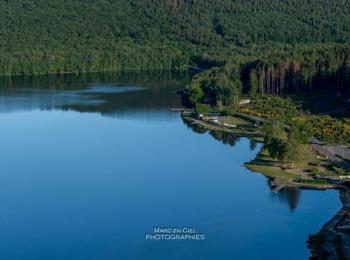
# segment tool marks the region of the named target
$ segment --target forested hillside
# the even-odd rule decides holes
[[[193,43],[207,46],[233,43],[240,46],[245,46],[252,43],[258,43],[271,41],[285,43],[326,42],[343,42],[350,39],[350,1],[312,0],[290,0],[286,1],[276,0],[241,0],[237,1],[231,0],[214,0],[210,1],[200,0],[153,0],[139,1],[135,0],[135,4],[141,8],[149,19],[160,25],[161,30],[166,33],[174,34]]]
[[[22,0],[10,1],[0,0],[0,75],[19,74],[62,73],[66,72],[161,69],[184,69],[188,64],[207,66],[224,63],[228,60],[242,60],[251,62],[257,59],[266,58],[270,63],[270,57],[277,53],[282,56],[290,53],[296,44],[299,48],[312,49],[316,43],[321,57],[323,46],[329,50],[330,45],[347,53],[350,47],[342,44],[350,41],[350,1],[312,0],[267,1],[259,0],[142,0],[55,0]]]

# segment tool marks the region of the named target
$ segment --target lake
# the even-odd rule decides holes
[[[114,73],[78,76],[68,75],[58,77],[54,76],[4,78],[0,80],[0,259],[203,259],[307,259],[310,254],[306,242],[310,234],[315,234],[341,207],[338,190],[320,191],[286,189],[276,194],[271,192],[268,180],[263,176],[251,172],[242,165],[255,157],[262,145],[245,138],[193,128],[185,123],[179,113],[171,112],[169,108],[181,106],[181,99],[177,94],[190,80],[189,73]],[[201,235],[201,239],[155,239],[154,227],[167,228],[189,228],[194,232]],[[153,239],[146,239],[147,234],[153,234]]]

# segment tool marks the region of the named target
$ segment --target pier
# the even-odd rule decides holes
[[[170,111],[175,112],[192,112],[192,109],[182,108],[170,108]]]
[[[277,186],[272,189],[272,192],[277,193],[285,187],[287,185],[281,184]]]

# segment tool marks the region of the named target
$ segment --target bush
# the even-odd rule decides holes
[[[317,166],[318,164],[318,162],[317,161],[313,161],[308,164],[312,166]]]
[[[237,108],[234,106],[230,106],[226,108],[223,110],[223,115],[224,115],[228,116],[233,115],[237,112]]]
[[[324,180],[307,179],[306,179],[299,179],[299,183],[312,184],[328,184],[328,182]]]
[[[338,175],[346,175],[346,171],[340,167],[335,165],[331,165],[331,169]]]
[[[330,141],[343,144],[350,143],[350,125],[347,119],[342,121],[332,117],[328,115],[324,116],[312,115],[307,116],[303,116],[298,119],[310,123],[313,129],[315,136],[320,139],[324,141]]]
[[[253,99],[251,103],[245,108],[241,109],[241,113],[247,113],[251,115],[267,118],[279,119],[281,121],[285,122],[289,122],[295,117],[299,114],[297,108],[293,102],[289,99],[276,96],[268,95],[259,96],[259,98]]]
[[[206,114],[210,113],[211,109],[210,105],[206,104],[196,104],[195,109],[196,109],[196,113],[199,114]]]
[[[320,169],[317,167],[312,167],[310,170],[311,173],[315,174],[319,174],[320,173]]]

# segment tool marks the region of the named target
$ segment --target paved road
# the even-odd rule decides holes
[[[350,162],[350,149],[343,145],[336,145],[332,146],[326,146],[326,148],[339,157],[344,158],[342,159],[349,160]]]
[[[350,161],[348,161],[350,158],[350,149],[345,146],[338,145],[334,146],[329,145],[327,146],[323,146],[319,140],[315,138],[314,137],[311,141],[311,143],[312,147],[320,154],[326,157],[327,157],[333,162],[345,168],[346,169],[350,169]]]

